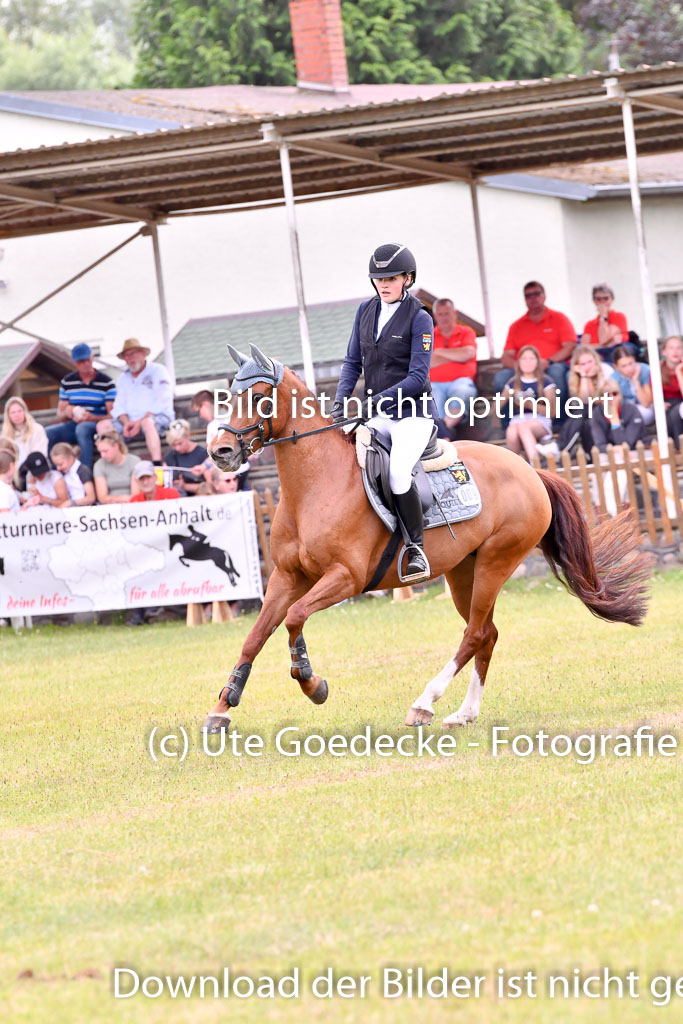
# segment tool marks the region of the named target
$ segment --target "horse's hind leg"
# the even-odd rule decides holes
[[[488,633],[484,642],[476,654],[469,685],[467,692],[458,711],[444,719],[442,726],[447,729],[456,725],[460,726],[475,721],[479,714],[487,672],[498,635],[498,632],[493,622],[493,608],[487,620]]]
[[[313,672],[303,635],[303,628],[306,621],[315,611],[321,610],[358,593],[361,588],[347,567],[337,563],[316,582],[313,587],[289,608],[285,624],[289,634],[289,646],[292,665],[290,670],[292,677],[298,681],[304,694],[314,703],[321,704],[328,698],[328,685],[326,680]]]
[[[446,574],[457,609],[467,620],[467,625],[455,656],[432,682],[411,708],[406,719],[408,725],[430,724],[433,713],[432,702],[441,696],[452,679],[474,656],[475,664],[469,689],[460,710],[443,721],[446,727],[474,720],[478,716],[485,676],[497,635],[492,619],[495,602],[502,586],[528,550],[519,548],[505,549],[502,539],[491,537],[481,545],[477,552],[473,567],[473,580],[468,608],[465,578],[458,574],[459,567]],[[476,657],[481,652],[479,662]]]
[[[429,725],[434,717],[433,705],[442,695],[459,670],[456,656],[455,657],[449,660],[444,667],[427,685],[422,693],[409,710],[405,723],[410,726]],[[464,561],[445,574],[454,604],[466,623],[469,619],[473,585],[475,558],[469,555]]]
[[[519,562],[528,552],[526,545],[506,548],[501,537],[491,537],[478,550],[474,573],[474,578],[468,623],[456,656],[457,662],[461,668],[474,656],[475,661],[467,693],[458,711],[444,719],[443,726],[448,728],[474,721],[479,713],[486,675],[498,634],[493,621],[494,606],[501,588]]]
[[[310,584],[309,580],[299,574],[287,574],[276,568],[272,574],[267,588],[263,606],[256,622],[245,639],[240,656],[226,685],[221,689],[217,705],[207,717],[204,726],[211,734],[228,728],[230,721],[230,708],[238,705],[249,675],[253,662],[269,637],[283,621],[291,604],[299,598]]]

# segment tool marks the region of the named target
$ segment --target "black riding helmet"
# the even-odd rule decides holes
[[[371,256],[369,266],[369,276],[375,288],[374,279],[393,277],[400,274],[412,275],[412,280],[408,282],[407,287],[411,287],[415,282],[416,274],[416,261],[411,251],[405,246],[395,243],[388,243],[378,247]]]

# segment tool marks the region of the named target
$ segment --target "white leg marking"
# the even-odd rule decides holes
[[[479,714],[482,696],[484,688],[476,668],[473,669],[471,678],[467,693],[458,711],[444,719],[442,725],[447,728],[455,725],[460,726],[475,721]]]
[[[437,701],[443,694],[449,684],[457,673],[458,669],[455,659],[451,659],[444,667],[427,685],[425,689],[418,699],[413,703],[412,708],[418,710],[433,711],[433,703]]]

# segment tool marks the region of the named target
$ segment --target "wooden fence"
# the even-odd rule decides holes
[[[582,448],[578,450],[575,465],[567,452],[562,452],[559,461],[551,455],[547,456],[547,469],[565,478],[573,485],[580,497],[589,523],[594,523],[598,516],[613,516],[624,509],[629,509],[637,525],[647,533],[651,542],[656,543],[660,537],[668,544],[674,543],[674,530],[683,540],[683,511],[679,474],[683,474],[683,451],[676,451],[672,439],[668,439],[668,452],[662,455],[655,440],[648,449],[639,441],[633,451],[627,445],[608,446],[606,454],[593,447],[591,454],[592,463],[588,461]],[[541,467],[537,456],[534,462],[535,469]]]
[[[683,503],[681,499],[682,486],[679,477],[683,477],[683,450],[677,451],[670,439],[668,451],[663,458],[655,441],[647,449],[640,441],[632,452],[627,446],[608,446],[607,453],[601,453],[594,447],[591,453],[592,462],[588,461],[583,449],[579,449],[574,464],[566,451],[558,459],[547,455],[547,470],[567,479],[579,494],[589,523],[593,524],[599,516],[613,516],[624,509],[629,509],[636,523],[654,544],[661,538],[665,544],[675,543],[674,531],[678,532],[678,540],[683,540]],[[264,578],[268,579],[273,569],[269,540],[270,528],[276,508],[276,500],[269,488],[261,495],[254,491],[255,514]],[[538,456],[534,461],[535,468],[542,468]]]

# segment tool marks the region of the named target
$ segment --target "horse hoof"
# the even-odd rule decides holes
[[[217,734],[223,731],[228,732],[231,720],[230,716],[226,713],[213,713],[208,715],[204,723],[203,729],[209,734]]]
[[[431,724],[433,717],[433,712],[428,711],[421,709],[410,708],[405,721],[405,726],[423,726]]]
[[[475,721],[477,716],[471,716],[467,713],[458,712],[443,720],[442,725],[442,729],[449,729],[462,727]]]
[[[313,675],[311,679],[307,680],[300,684],[303,693],[316,705],[322,705],[327,700],[329,692],[328,684],[326,680],[319,676]]]

